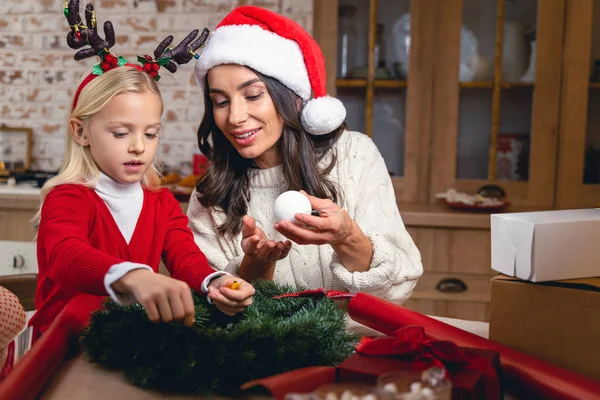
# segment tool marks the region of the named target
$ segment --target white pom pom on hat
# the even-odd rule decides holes
[[[203,86],[205,76],[211,68],[224,64],[237,64],[247,66],[265,75],[275,78],[302,98],[304,102],[301,119],[303,125],[307,132],[316,135],[326,134],[338,128],[345,121],[346,111],[341,101],[327,95],[324,57],[316,41],[297,23],[274,12],[255,6],[242,6],[236,8],[222,20],[210,36],[195,66],[195,77],[199,85]]]

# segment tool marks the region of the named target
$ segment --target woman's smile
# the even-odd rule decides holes
[[[231,133],[237,143],[242,146],[248,146],[252,144],[256,138],[261,128],[246,130],[240,130],[232,132]]]

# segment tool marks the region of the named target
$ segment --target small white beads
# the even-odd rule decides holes
[[[396,385],[393,383],[388,383],[384,385],[383,390],[387,392],[394,393],[398,393]]]
[[[412,393],[416,393],[421,391],[422,387],[421,383],[419,382],[414,382],[410,385],[410,389]]]
[[[374,394],[368,394],[361,396],[353,393],[349,390],[345,390],[340,396],[339,399],[335,393],[327,393],[324,400],[377,400],[377,396]]]

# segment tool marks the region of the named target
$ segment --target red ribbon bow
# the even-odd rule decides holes
[[[278,299],[292,297],[308,297],[319,298],[326,297],[333,300],[337,300],[348,299],[353,297],[355,295],[347,292],[332,290],[328,290],[321,288],[319,289],[307,290],[300,292],[290,293],[274,296],[273,299]]]
[[[496,371],[490,362],[482,356],[472,353],[467,353],[454,343],[450,341],[432,339],[427,337],[423,327],[417,326],[407,326],[394,331],[395,337],[371,338],[364,338],[357,347],[357,353],[368,356],[397,356],[404,359],[413,360],[411,367],[418,369],[424,369],[434,366],[454,369],[458,367],[466,368],[480,372],[485,376],[486,399],[500,399],[500,387]]]
[[[415,326],[406,326],[395,331],[395,337],[388,337],[376,339],[368,338],[363,339],[357,348],[358,352],[364,355],[371,356],[400,356],[400,357],[414,360],[415,367],[439,366],[443,367],[453,364],[463,365],[468,363],[467,357],[463,351],[457,345],[450,341],[436,340],[427,338],[423,327]]]

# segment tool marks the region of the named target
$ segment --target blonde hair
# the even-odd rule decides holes
[[[164,107],[161,94],[156,83],[148,74],[133,67],[123,66],[108,71],[90,81],[82,90],[78,99],[76,107],[72,111],[69,119],[80,119],[85,125],[91,117],[97,113],[116,96],[123,93],[140,93],[148,90],[157,95],[161,103],[161,115]],[[89,187],[94,187],[99,179],[100,171],[91,154],[89,146],[83,146],[75,141],[69,126],[68,129],[66,150],[62,165],[57,175],[47,181],[41,189],[41,201],[40,206],[32,220],[35,226],[39,224],[42,206],[45,198],[52,189],[62,184],[79,184]],[[152,190],[159,189],[161,176],[154,162],[145,173],[142,179],[142,184]]]

